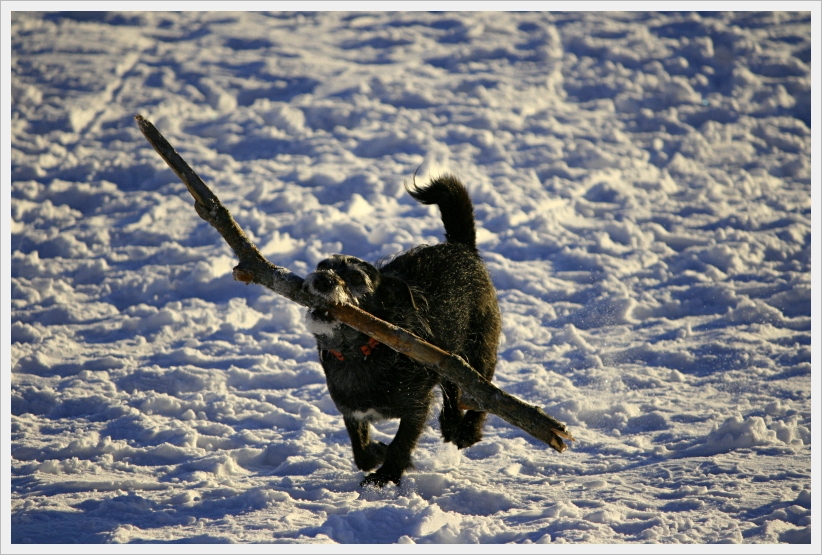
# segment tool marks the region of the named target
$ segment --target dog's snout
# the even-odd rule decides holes
[[[304,284],[304,288],[313,293],[321,296],[331,303],[339,304],[351,301],[351,299],[343,279],[333,271],[329,270],[318,270],[306,277]]]
[[[326,271],[318,271],[309,276],[308,285],[317,292],[320,293],[328,293],[338,286],[343,284],[341,278],[332,272]]]

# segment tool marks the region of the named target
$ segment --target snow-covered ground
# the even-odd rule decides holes
[[[26,543],[513,543],[809,543],[812,538],[812,434],[811,356],[811,103],[818,126],[819,103],[811,95],[811,12],[818,31],[819,2],[773,4],[806,12],[256,13],[252,12],[10,13],[10,122],[11,154],[4,153],[3,241],[6,303],[3,388],[4,548],[11,551]],[[578,440],[563,455],[495,416],[488,417],[485,440],[463,452],[441,441],[434,411],[401,487],[361,490],[346,431],[330,398],[301,307],[263,288],[232,281],[233,254],[219,235],[196,215],[189,193],[139,133],[133,115],[149,118],[211,187],[269,259],[303,276],[325,255],[341,252],[373,261],[415,245],[443,240],[437,209],[416,204],[404,191],[402,183],[447,171],[460,175],[474,197],[482,251],[498,291],[505,326],[495,384],[563,421]],[[379,424],[377,439],[390,440],[397,423]]]

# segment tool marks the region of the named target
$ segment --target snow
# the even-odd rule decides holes
[[[3,312],[11,315],[3,361],[3,552],[24,552],[32,544],[239,543],[281,543],[330,551],[345,544],[491,544],[496,549],[562,550],[576,544],[679,544],[806,544],[804,553],[819,552],[819,484],[812,485],[812,413],[818,417],[819,374],[812,371],[811,304],[819,301],[811,286],[811,182],[819,183],[819,164],[811,165],[812,113],[819,130],[819,95],[811,96],[812,24],[818,32],[819,3],[782,2],[785,12],[602,12],[578,2],[555,12],[420,12],[420,3],[403,12],[262,12],[190,11],[201,5],[152,4],[152,12],[31,12],[37,4],[3,2],[3,19],[10,147],[3,152]],[[142,137],[132,117],[139,113],[153,122],[208,184],[267,257],[303,277],[332,252],[376,260],[421,243],[443,240],[437,209],[416,204],[402,184],[450,170],[463,178],[475,202],[480,247],[497,288],[504,322],[495,384],[566,423],[577,441],[562,455],[496,416],[489,416],[483,441],[463,451],[441,441],[434,410],[401,486],[362,490],[342,421],[328,394],[303,309],[273,292],[232,280],[233,254],[219,235],[196,215],[186,189]],[[378,423],[376,439],[390,442],[397,422]],[[551,3],[516,5],[544,11]]]

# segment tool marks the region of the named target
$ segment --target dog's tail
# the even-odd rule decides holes
[[[466,188],[454,175],[446,174],[430,180],[428,186],[419,188],[414,181],[412,186],[406,188],[410,195],[419,202],[426,205],[437,204],[440,210],[445,230],[446,242],[462,244],[476,251],[476,232],[473,205]]]

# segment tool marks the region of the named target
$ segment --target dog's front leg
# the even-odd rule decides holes
[[[344,417],[345,425],[350,437],[356,466],[361,470],[368,472],[385,461],[387,446],[381,442],[374,442],[370,441],[370,425],[367,421],[346,417]]]
[[[389,482],[393,482],[398,485],[405,470],[412,467],[411,454],[424,428],[427,416],[423,415],[411,415],[401,418],[397,433],[392,441],[388,446],[385,455],[385,462],[377,471],[369,475],[361,482],[360,486],[374,485],[381,487]]]

